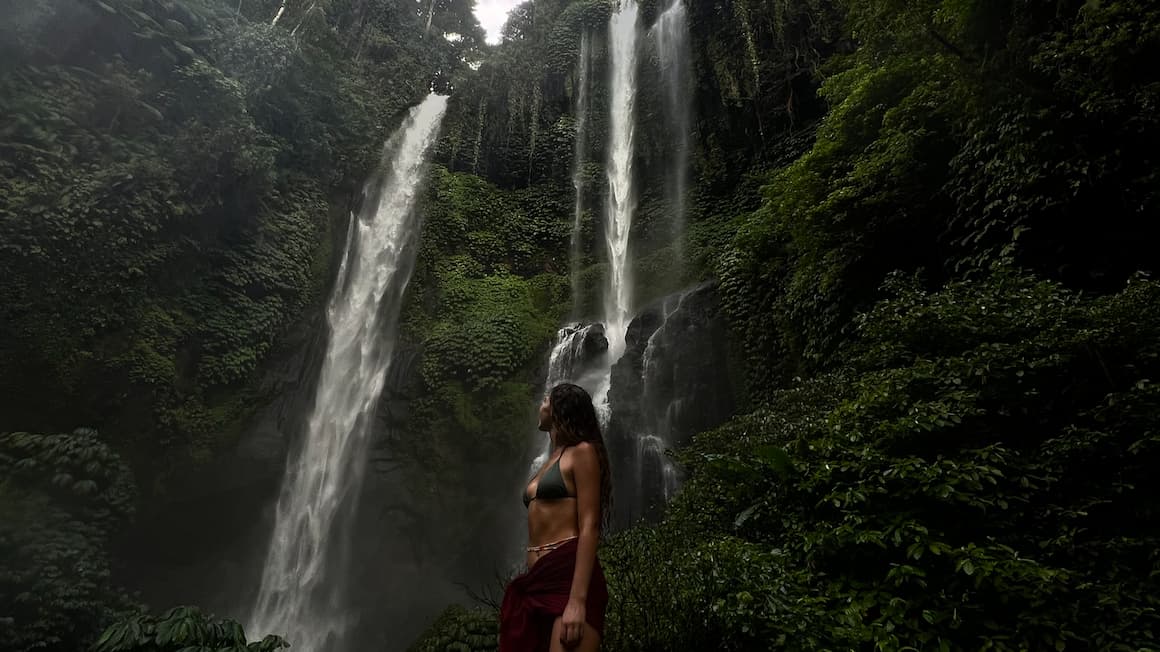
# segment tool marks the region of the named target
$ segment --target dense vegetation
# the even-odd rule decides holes
[[[642,195],[633,237],[640,304],[703,278],[717,279],[745,384],[745,413],[679,452],[690,478],[662,521],[618,533],[600,549],[612,586],[606,649],[1153,650],[1160,614],[1155,472],[1160,459],[1160,289],[1145,225],[1158,205],[1160,9],[1143,0],[1066,0],[1050,3],[979,0],[690,1],[695,129],[688,232],[672,237],[664,179],[669,169],[654,60],[642,63],[637,161]],[[248,645],[239,627],[187,608],[147,617],[115,580],[113,544],[139,506],[163,504],[170,472],[227,455],[256,406],[269,399],[263,369],[287,341],[314,330],[346,217],[387,133],[431,86],[455,90],[423,203],[423,238],[402,326],[407,347],[421,353],[395,455],[422,462],[412,486],[458,527],[427,552],[436,558],[463,548],[495,508],[475,488],[480,467],[517,461],[550,337],[565,319],[593,314],[599,298],[605,116],[595,109],[587,122],[579,287],[571,287],[569,263],[580,34],[602,35],[611,7],[605,0],[537,0],[514,11],[498,48],[485,47],[468,0],[290,0],[54,0],[0,9],[0,426],[0,649],[98,650],[279,649],[276,637]],[[494,612],[452,608],[414,649],[494,649]],[[605,106],[602,83],[590,87],[592,107]],[[663,2],[641,2],[646,24]],[[608,63],[597,47],[594,80]]]
[[[125,449],[163,475],[166,459],[175,465],[206,457],[227,442],[253,398],[248,381],[276,340],[316,301],[326,279],[332,201],[342,215],[344,194],[361,183],[398,113],[426,91],[433,72],[425,59],[438,51],[421,42],[422,31],[399,23],[409,14],[387,2],[343,6],[282,19],[294,30],[267,25],[276,3],[246,3],[240,15],[232,3],[61,1],[5,12],[3,93],[3,199],[5,210],[0,364],[7,370],[2,400],[8,427],[48,430],[77,423],[91,424],[127,441]],[[313,20],[351,23],[339,33]]]
[[[1154,272],[1156,259],[1145,250],[1144,222],[1156,209],[1157,78],[1143,63],[1160,49],[1160,13],[1147,3],[842,3],[844,29],[857,48],[826,60],[821,95],[829,107],[809,151],[768,175],[759,209],[742,215],[718,271],[739,344],[746,349],[753,412],[702,436],[682,455],[692,478],[662,524],[625,533],[604,551],[615,578],[611,649],[750,649],[768,644],[787,649],[1150,649],[1158,626],[1155,487],[1157,400],[1158,285],[1136,271]]]
[[[1158,324],[1160,294],[1143,224],[1156,208],[1157,78],[1145,63],[1160,49],[1160,14],[1146,3],[849,2],[834,3],[696,3],[694,37],[710,55],[698,61],[698,183],[689,238],[703,273],[718,277],[746,368],[751,412],[697,439],[680,456],[691,478],[662,523],[623,531],[601,549],[613,593],[606,648],[616,650],[737,649],[1152,649],[1158,623],[1155,491]],[[759,106],[754,123],[711,104],[728,104],[730,78]],[[723,52],[756,51],[758,68],[734,77]],[[455,612],[452,629],[495,616]],[[735,130],[770,141],[757,146],[728,140]],[[821,80],[815,88],[768,82]]]
[[[411,2],[391,0],[297,2],[204,0],[55,0],[0,5],[0,325],[0,433],[0,467],[0,528],[0,648],[81,650],[113,616],[135,606],[111,578],[110,546],[123,534],[136,501],[152,512],[164,508],[172,473],[196,468],[230,451],[255,408],[270,399],[262,367],[291,332],[314,329],[332,264],[334,242],[367,174],[375,168],[383,142],[411,104],[478,58],[483,38],[468,1],[445,1],[419,15]],[[80,425],[98,428],[67,436],[18,433],[70,431]],[[187,642],[177,647],[210,642],[179,636],[159,643]],[[231,633],[214,639],[227,647],[243,640]],[[108,649],[131,649],[127,637]]]

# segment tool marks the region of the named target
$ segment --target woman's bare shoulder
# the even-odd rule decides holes
[[[589,463],[596,463],[597,459],[597,451],[595,445],[591,442],[587,441],[583,441],[569,447],[567,453],[571,459],[567,460],[573,464],[578,463],[586,465]]]
[[[573,450],[583,455],[596,455],[596,447],[591,441],[582,441],[570,447],[570,450]]]

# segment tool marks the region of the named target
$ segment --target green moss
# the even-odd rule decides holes
[[[480,278],[467,278],[453,271],[440,279],[441,307],[426,336],[423,375],[429,385],[437,385],[442,378],[461,378],[471,387],[482,388],[497,385],[531,363],[534,356],[550,338],[556,327],[548,315],[537,311],[531,286],[526,279],[512,275],[493,275]]]

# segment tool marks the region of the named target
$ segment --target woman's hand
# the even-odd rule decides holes
[[[586,620],[586,604],[582,601],[571,598],[566,606],[561,619],[562,629],[560,641],[568,649],[578,645],[582,637]]]

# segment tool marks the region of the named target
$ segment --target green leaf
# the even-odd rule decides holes
[[[780,475],[784,477],[790,475],[793,470],[793,463],[787,452],[783,448],[772,445],[763,445],[754,450],[758,459],[768,466],[772,468]]]

